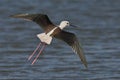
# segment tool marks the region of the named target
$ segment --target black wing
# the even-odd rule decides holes
[[[47,15],[43,14],[16,14],[18,15],[13,15],[10,17],[18,18],[22,18],[29,21],[33,21],[40,25],[45,31],[49,31],[55,27],[55,26],[49,19]]]
[[[72,47],[73,51],[78,54],[82,62],[85,66],[86,68],[87,66],[87,62],[85,57],[83,53],[82,47],[80,45],[78,40],[75,35],[75,34],[69,32],[63,31],[61,31],[61,32],[55,35],[55,38],[61,39],[61,40],[65,41],[68,45]]]

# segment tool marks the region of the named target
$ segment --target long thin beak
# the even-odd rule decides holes
[[[76,28],[80,28],[79,27],[72,24],[69,25]]]

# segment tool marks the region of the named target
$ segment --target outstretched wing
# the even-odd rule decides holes
[[[22,18],[29,21],[33,21],[40,25],[46,32],[49,31],[55,27],[55,26],[50,20],[47,15],[43,14],[16,14],[18,15],[13,15],[10,17],[18,18]]]
[[[61,31],[61,32],[55,35],[55,38],[61,39],[61,40],[65,41],[68,45],[72,47],[73,51],[78,54],[82,62],[85,66],[86,68],[87,66],[87,62],[85,57],[83,53],[82,47],[80,45],[78,40],[75,35],[75,34],[69,32],[63,31]]]

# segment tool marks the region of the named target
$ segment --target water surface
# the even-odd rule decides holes
[[[120,78],[120,4],[119,6],[120,1],[118,0],[30,0],[18,0],[20,1],[14,0],[0,0],[0,80],[41,80],[45,79],[46,80],[60,80],[58,79],[65,80],[119,80]],[[31,66],[30,62],[27,61],[28,56],[31,54],[36,47],[39,42],[39,39],[35,35],[44,31],[36,24],[32,22],[28,22],[23,20],[10,18],[9,15],[17,14],[18,13],[43,13],[48,14],[50,18],[55,24],[59,24],[61,20],[68,20],[73,24],[79,25],[78,29],[70,27],[66,28],[65,30],[75,33],[82,44],[83,48],[84,48],[84,52],[88,62],[88,69],[86,69],[80,61],[79,57],[75,54],[74,54],[69,46],[68,46],[63,42],[59,40],[54,39],[51,45],[46,48],[37,61],[33,66]]]

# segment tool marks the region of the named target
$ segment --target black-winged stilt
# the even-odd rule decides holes
[[[44,30],[46,32],[39,34],[37,34],[37,36],[41,41],[38,45],[36,49],[34,51],[29,57],[28,59],[29,61],[32,57],[40,47],[41,45],[41,49],[40,51],[37,55],[35,59],[33,60],[32,64],[34,64],[34,63],[37,59],[43,50],[44,50],[45,46],[51,44],[52,38],[54,37],[61,40],[65,41],[68,45],[72,47],[73,51],[78,54],[82,62],[85,66],[86,68],[87,66],[87,62],[82,50],[82,49],[76,36],[75,35],[75,34],[68,32],[64,31],[63,29],[68,26],[75,26],[73,25],[72,25],[68,22],[70,21],[61,21],[60,25],[58,26],[54,25],[49,19],[47,15],[43,14],[16,14],[18,15],[13,15],[10,17],[18,18],[22,18],[26,20],[33,21],[40,25]]]

